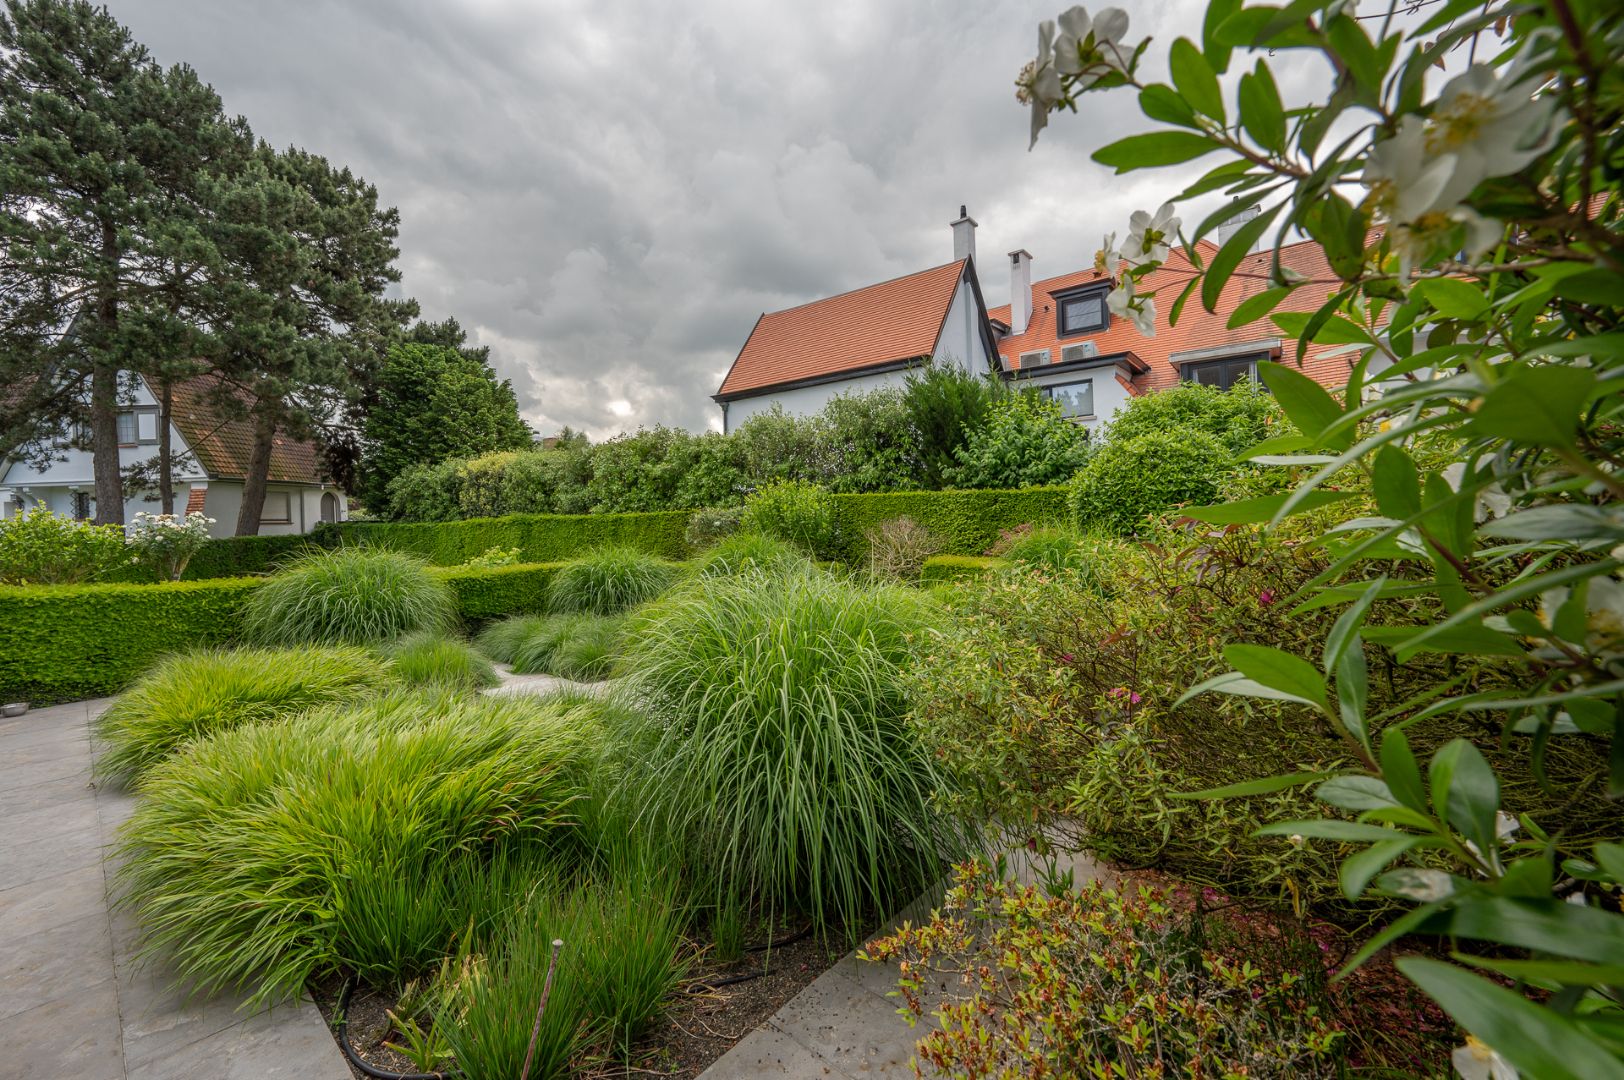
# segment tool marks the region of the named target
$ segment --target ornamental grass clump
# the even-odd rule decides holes
[[[412,686],[441,686],[466,689],[481,689],[498,685],[501,681],[490,660],[461,637],[432,631],[420,631],[409,635],[386,649],[386,655],[392,660],[394,673],[402,682]]]
[[[628,693],[649,718],[621,736],[627,757],[619,796],[652,828],[682,839],[722,899],[740,897],[763,911],[805,911],[823,932],[857,927],[866,916],[915,891],[940,871],[940,859],[964,846],[933,806],[943,783],[936,765],[903,725],[908,706],[900,674],[914,659],[915,640],[929,629],[934,607],[922,596],[902,587],[867,588],[822,572],[806,570],[775,576],[756,573],[698,580],[634,616],[627,632],[636,645],[623,658]]]
[[[555,612],[607,615],[620,613],[651,600],[663,593],[675,582],[679,574],[678,567],[634,548],[604,546],[568,564],[559,571],[552,582],[550,605]]]
[[[698,559],[699,574],[707,577],[726,576],[753,570],[773,572],[787,571],[807,564],[807,557],[792,544],[784,540],[758,533],[737,533],[718,542]]]
[[[356,705],[329,705],[280,724],[252,724],[194,742],[147,773],[141,801],[119,835],[121,899],[143,929],[143,955],[163,955],[179,976],[205,991],[240,984],[256,1005],[299,992],[311,977],[349,969],[373,984],[395,983],[437,965],[490,899],[477,887],[493,864],[566,845],[584,780],[584,751],[593,739],[579,715],[529,699],[468,696],[442,691],[396,691]]]
[[[389,665],[364,649],[345,646],[301,646],[287,649],[204,650],[167,657],[119,697],[97,718],[96,733],[105,745],[96,763],[97,776],[123,783],[132,783],[186,742],[249,723],[284,719],[314,706],[354,698],[392,684]]]
[[[283,645],[310,643],[341,644],[375,644],[389,642],[414,631],[450,629],[456,622],[455,594],[419,558],[401,553],[362,547],[312,551],[298,558],[252,593],[243,605],[243,633],[254,644]]]
[[[491,622],[481,629],[475,638],[475,646],[486,656],[499,663],[512,664],[517,649],[525,640],[543,627],[549,625],[555,617],[542,615],[517,615]]]

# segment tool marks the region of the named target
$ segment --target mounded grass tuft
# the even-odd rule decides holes
[[[519,616],[488,627],[481,637],[482,642],[489,640],[492,650],[504,654],[516,674],[548,674],[581,681],[595,681],[607,677],[617,652],[624,618],[577,613],[538,617]]]
[[[244,637],[257,644],[280,645],[311,643],[342,644],[380,644],[419,630],[447,630],[456,623],[455,598],[449,586],[432,575],[424,562],[410,555],[360,546],[310,552],[295,560],[248,596],[243,609]]]
[[[394,664],[394,672],[401,681],[412,686],[440,686],[473,690],[496,686],[501,681],[490,660],[461,637],[430,631],[420,631],[407,636],[385,650]]]
[[[737,533],[720,541],[701,556],[698,561],[699,574],[709,577],[733,575],[752,570],[771,572],[783,572],[807,565],[808,561],[798,548],[786,541],[756,533]]]
[[[287,649],[204,650],[166,657],[107,708],[96,722],[97,734],[107,745],[95,764],[98,776],[125,784],[135,782],[185,742],[253,722],[280,720],[317,705],[354,698],[392,683],[388,664],[364,649],[344,646],[301,646]]]
[[[595,738],[581,716],[522,697],[494,698],[441,691],[396,691],[353,706],[326,706],[279,724],[251,724],[192,743],[147,773],[142,797],[120,838],[122,899],[143,927],[145,952],[165,955],[179,976],[204,990],[242,984],[257,1004],[299,992],[311,977],[347,968],[373,983],[397,982],[441,962],[469,926],[490,912],[490,865],[570,844],[575,800],[586,790],[587,750]]]
[[[634,616],[629,631],[637,645],[625,655],[628,689],[649,719],[618,734],[625,754],[618,797],[658,831],[663,829],[700,858],[722,904],[736,896],[762,910],[804,910],[825,931],[841,924],[849,928],[921,888],[966,846],[932,804],[945,779],[904,723],[909,708],[901,678],[937,609],[929,600],[904,587],[867,587],[820,572],[804,570],[776,577],[757,573],[697,580]]]
[[[603,615],[616,614],[650,601],[670,588],[680,574],[679,568],[644,552],[629,547],[604,547],[564,566],[552,580],[549,604],[555,612],[589,613]]]
[[[542,615],[517,615],[491,622],[479,631],[474,643],[482,653],[498,663],[512,664],[517,649],[525,640],[548,623],[554,617]]]
[[[598,681],[607,677],[618,654],[624,620],[622,616],[583,619],[557,647],[552,658],[552,673],[563,678],[586,682]]]
[[[510,663],[515,674],[552,674],[555,655],[559,649],[579,627],[592,617],[580,614],[546,616],[538,621],[526,636],[521,639],[512,651]]]

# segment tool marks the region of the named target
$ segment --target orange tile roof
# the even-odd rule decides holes
[[[1208,313],[1195,295],[1186,302],[1177,326],[1169,325],[1168,313],[1191,274],[1189,261],[1176,249],[1165,264],[1139,283],[1138,292],[1156,292],[1157,310],[1156,336],[1146,338],[1127,320],[1112,318],[1104,331],[1060,338],[1056,329],[1056,304],[1051,294],[1105,279],[1091,268],[1033,282],[1032,318],[1025,334],[1001,338],[997,345],[1007,367],[1018,371],[1020,354],[1046,348],[1057,361],[1060,347],[1092,339],[1102,357],[1131,351],[1150,368],[1134,377],[1131,388],[1140,392],[1171,387],[1179,381],[1179,369],[1169,358],[1175,354],[1272,338],[1281,338],[1283,362],[1295,362],[1295,344],[1266,318],[1231,329],[1227,325],[1229,316],[1243,300],[1273,286],[1268,279],[1272,251],[1246,256],[1220,294],[1215,313]],[[1311,311],[1317,309],[1338,286],[1318,244],[1306,241],[1281,248],[1281,264],[1302,274],[1311,281],[1295,290],[1275,311]],[[1345,383],[1355,354],[1326,355],[1334,346],[1311,345],[1304,360],[1303,371],[1328,387]],[[990,319],[1009,325],[1012,310],[1008,304],[988,311]],[[1203,254],[1210,257],[1211,247],[1202,241]]]
[[[229,389],[217,375],[208,374],[175,382],[171,388],[171,420],[210,479],[242,479],[246,477],[253,444],[253,425],[248,419],[222,419],[219,398],[223,393],[241,397],[240,392]],[[279,433],[274,438],[268,477],[272,482],[318,484],[326,480],[318,448],[312,441],[294,439]]]
[[[715,396],[722,399],[793,382],[843,374],[933,354],[951,303],[966,269],[966,259],[760,317]]]

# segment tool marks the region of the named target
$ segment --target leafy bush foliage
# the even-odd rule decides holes
[[[984,866],[960,866],[943,906],[925,925],[905,928],[868,946],[867,957],[906,962],[901,992],[910,1024],[934,1015],[937,1024],[918,1044],[919,1059],[944,1076],[967,1078],[1133,1076],[1152,1062],[1172,1075],[1331,1079],[1344,1075],[1340,1032],[1322,1011],[1314,982],[1296,971],[1262,971],[1256,953],[1215,947],[1171,908],[1168,897],[1145,886],[1130,896],[1093,884],[1049,896],[1032,886],[1018,887],[994,878]],[[929,1003],[923,991],[935,972],[954,979],[966,971],[971,996]]]
[[[46,510],[35,509],[7,519],[0,519],[0,584],[74,584],[94,580],[130,562],[123,528],[116,526],[100,526],[55,515]]]
[[[997,376],[967,372],[955,364],[931,364],[908,374],[904,400],[918,448],[922,486],[934,489],[942,486],[967,438],[984,425],[994,405],[1009,393]]]
[[[462,565],[466,567],[480,569],[489,569],[514,565],[520,562],[519,549],[515,547],[505,548],[498,546],[492,546],[480,555],[474,556],[465,561]]]
[[[831,398],[822,411],[820,459],[824,486],[834,492],[868,492],[912,489],[920,486],[918,440],[903,391],[885,387],[864,393],[844,393]]]
[[[559,612],[580,612],[604,615],[615,614],[647,602],[668,589],[678,576],[678,568],[636,549],[625,547],[604,547],[567,564],[557,574],[553,582],[550,603],[552,610]]]
[[[917,580],[925,561],[941,549],[942,541],[918,522],[908,516],[900,516],[880,523],[864,532],[870,548],[869,568],[871,573],[879,578],[901,581]]]
[[[365,650],[352,647],[300,646],[286,649],[199,650],[167,657],[112,703],[96,721],[96,733],[106,746],[96,761],[97,775],[124,783],[136,780],[184,743],[253,722],[281,720],[317,705],[350,699],[387,686],[392,681],[386,665]]]
[[[1188,381],[1158,392],[1131,397],[1109,422],[1108,437],[1111,441],[1128,441],[1145,435],[1174,430],[1195,430],[1218,438],[1234,456],[1279,431],[1283,416],[1273,396],[1260,383],[1244,380],[1228,390]]]
[[[243,634],[256,644],[279,645],[310,643],[367,644],[388,642],[413,631],[448,629],[456,620],[455,594],[417,558],[402,553],[360,547],[308,552],[257,589],[243,605]]]
[[[741,507],[709,508],[697,510],[690,515],[684,536],[689,546],[697,550],[703,550],[736,533],[742,519],[743,511]]]
[[[955,848],[933,803],[941,788],[937,766],[906,729],[902,672],[914,660],[914,639],[931,624],[928,600],[897,587],[866,588],[824,573],[809,571],[777,576],[758,574],[698,579],[636,615],[629,631],[638,646],[623,659],[633,698],[647,711],[644,726],[623,736],[629,757],[619,798],[686,844],[722,897],[740,898],[774,912],[792,907],[807,911],[822,929],[858,925],[867,911],[882,910],[934,877],[939,869],[934,853]]]
[[[746,531],[776,538],[790,543],[816,558],[834,558],[839,554],[840,530],[837,506],[830,494],[818,486],[802,481],[784,481],[761,488],[747,499],[741,528]]]
[[[437,965],[463,931],[490,861],[503,852],[561,837],[581,788],[579,762],[588,733],[562,709],[530,700],[415,692],[382,695],[357,705],[330,705],[279,724],[248,724],[193,743],[147,772],[140,801],[122,834],[120,881],[144,935],[145,953],[162,952],[178,974],[207,989],[234,983],[253,988],[256,1003],[300,992],[311,977],[347,968],[374,982],[399,981]]]
[[[209,542],[209,525],[215,520],[195,511],[179,517],[171,514],[154,515],[138,511],[129,528],[128,542],[136,561],[153,573],[159,582],[179,581],[193,556]]]
[[[395,675],[403,682],[412,686],[436,686],[473,690],[496,686],[500,680],[489,659],[460,637],[441,632],[419,631],[408,635],[389,647],[386,653],[393,662]]]
[[[1061,483],[1070,478],[1089,456],[1088,430],[1064,417],[1059,403],[1030,391],[1008,394],[995,401],[984,424],[968,432],[965,442],[955,452],[955,464],[944,472],[949,484],[964,488],[1014,488]]]
[[[1182,506],[1207,502],[1216,495],[1221,480],[1234,469],[1232,452],[1216,437],[1190,428],[1149,432],[1126,440],[1112,439],[1093,454],[1071,482],[1068,500],[1072,523],[1082,530],[1106,530],[1124,535],[1146,528],[1147,519]]]

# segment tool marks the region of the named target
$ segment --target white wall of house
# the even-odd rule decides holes
[[[1097,366],[1028,376],[1017,380],[1015,386],[1037,386],[1048,392],[1058,392],[1072,388],[1085,381],[1091,384],[1093,404],[1093,414],[1074,418],[1077,422],[1093,431],[1105,425],[1134,396],[1117,377],[1119,373],[1126,375],[1116,363],[1106,363]]]
[[[961,280],[947,314],[933,358],[938,362],[953,362],[974,372],[987,372],[996,356],[989,358],[985,340],[979,332],[974,295],[969,282]]]

